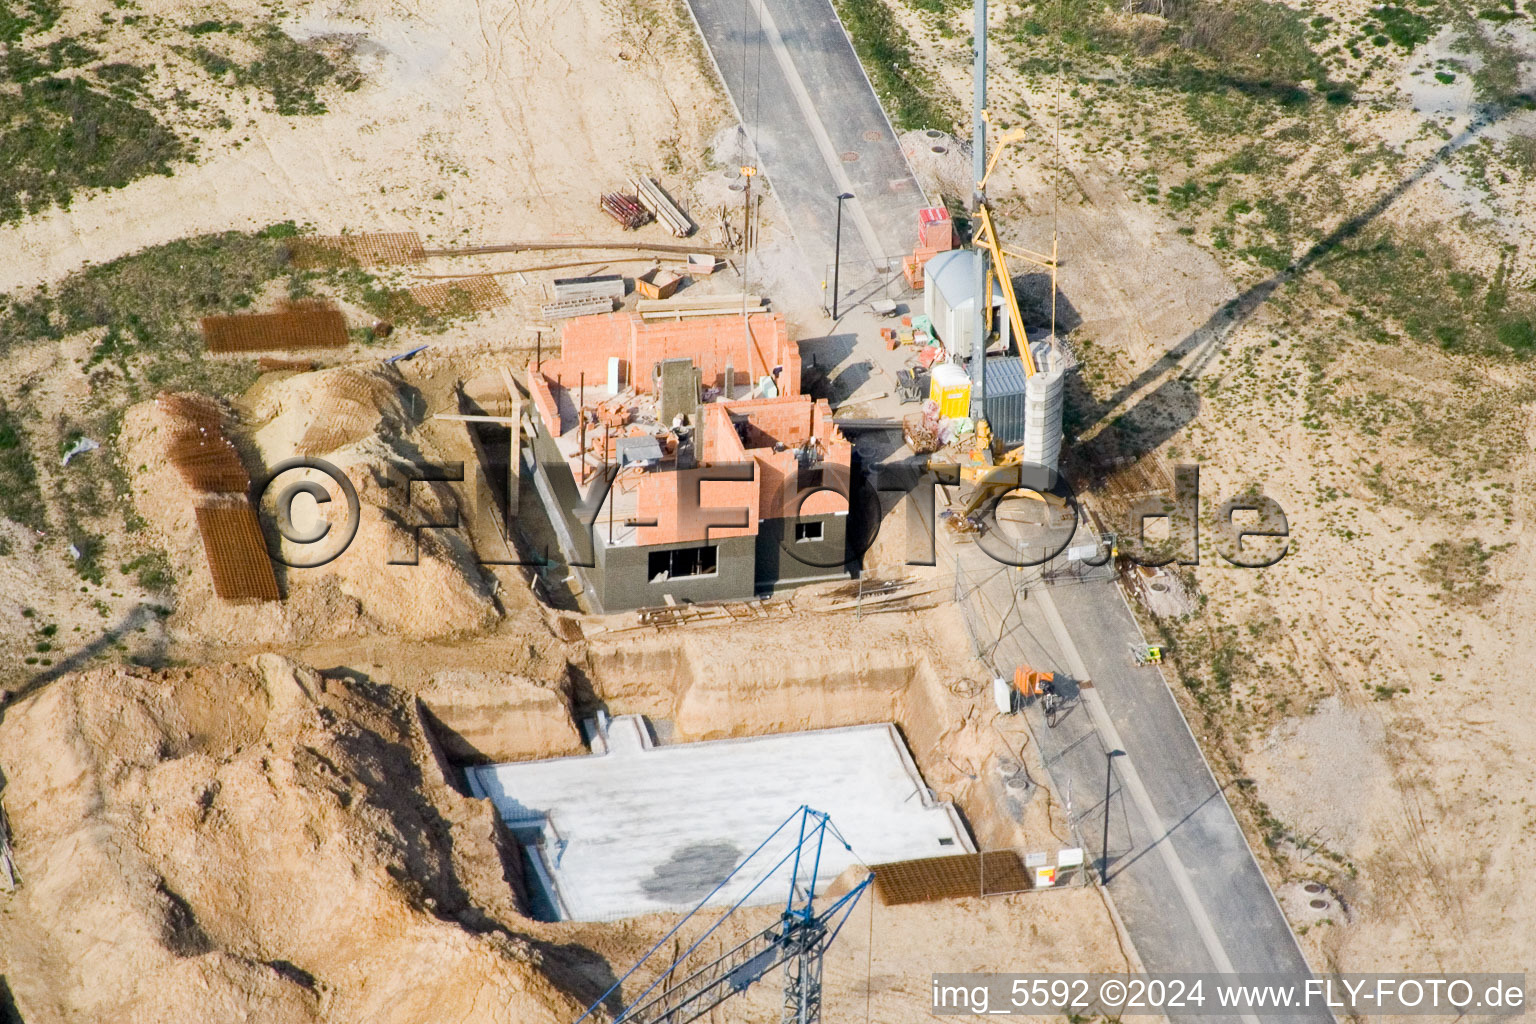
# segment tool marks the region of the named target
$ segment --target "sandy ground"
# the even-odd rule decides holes
[[[569,1020],[677,924],[677,917],[655,916],[602,925],[533,922],[519,912],[515,857],[486,802],[466,799],[443,750],[514,735],[519,749],[491,751],[502,757],[572,754],[573,699],[651,714],[669,741],[886,720],[900,722],[926,779],[942,797],[955,799],[987,848],[1054,849],[1063,844],[1060,807],[1043,784],[1002,792],[1000,770],[1044,778],[1020,721],[1001,722],[974,678],[938,672],[952,613],[940,609],[865,618],[815,612],[741,631],[701,626],[637,640],[592,643],[584,659],[585,697],[564,680],[514,679],[495,671],[504,649],[489,643],[459,649],[456,668],[429,646],[393,645],[382,664],[353,663],[321,674],[268,653],[242,663],[163,671],[104,669],[64,678],[5,710],[0,732],[19,887],[0,913],[0,968],[29,1022],[101,1019],[169,1020],[197,1005],[203,1020],[415,1020],[424,1012],[488,1014],[491,1020]],[[1136,964],[1096,888],[1069,889],[894,907],[866,898],[827,959],[825,1000],[835,1013],[895,1022],[926,1020],[932,971],[1129,970]],[[697,963],[772,923],[779,911],[767,906],[741,912],[701,945]],[[771,978],[731,1005],[728,1019],[778,1020],[778,983]],[[723,674],[709,656],[724,644],[742,652]],[[632,999],[656,975],[647,967],[622,989]],[[684,950],[703,933],[692,921],[671,941]],[[787,640],[785,625],[814,641]]]
[[[0,276],[0,292],[40,284],[81,266],[189,235],[294,220],[323,232],[415,230],[433,243],[581,236],[584,231],[612,228],[597,208],[597,195],[639,169],[659,173],[668,145],[691,162],[698,157],[724,106],[690,48],[675,39],[682,26],[666,5],[479,2],[363,3],[288,5],[278,23],[295,38],[350,36],[365,83],[354,92],[331,91],[324,116],[295,118],[262,111],[236,91],[219,88],[187,61],[126,27],[113,34],[118,46],[141,63],[149,53],[161,58],[159,91],[185,90],[203,105],[233,114],[230,129],[201,127],[198,163],[179,167],[173,180],[150,178],[113,192],[79,198],[70,206],[0,230],[8,256]],[[238,2],[207,9],[146,0],[143,14],[179,26],[210,12],[254,23],[264,21],[264,5]],[[90,26],[111,3],[73,4],[58,31]]]

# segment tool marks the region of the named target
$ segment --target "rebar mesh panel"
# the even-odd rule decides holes
[[[1018,892],[1030,888],[1029,878],[1017,855],[1011,851],[995,851],[979,854],[965,854],[875,865],[875,891],[884,904],[893,905]]]
[[[156,406],[167,419],[173,430],[191,427],[211,433],[220,431],[222,422],[222,413],[216,402],[206,396],[193,393],[163,393],[156,398]]]
[[[507,304],[507,297],[495,279],[487,274],[421,285],[411,288],[409,293],[415,302],[434,311],[462,310],[466,312],[476,312],[491,309]]]
[[[292,261],[298,266],[306,268],[326,267],[349,263],[364,266],[403,265],[424,259],[423,245],[419,235],[414,232],[397,233],[368,233],[307,237],[295,240],[292,246]]]
[[[265,351],[344,347],[348,342],[345,319],[338,309],[296,309],[267,313],[204,317],[201,322],[207,350],[213,353],[241,353]]]
[[[314,370],[316,365],[313,360],[305,359],[288,359],[264,356],[258,359],[258,368],[264,372],[279,371],[296,371],[305,372]]]
[[[344,416],[333,417],[311,424],[295,447],[296,452],[301,455],[312,456],[325,455],[357,442],[371,433],[369,425],[356,416]]]
[[[271,561],[253,508],[245,498],[225,504],[199,506],[194,510],[217,596],[226,600],[278,600],[280,596]]]
[[[165,447],[166,455],[188,486],[199,492],[222,492],[243,494],[249,490],[250,480],[236,450],[228,440],[218,433],[205,433],[193,428],[170,434]]]

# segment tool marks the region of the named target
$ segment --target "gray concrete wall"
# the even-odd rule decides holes
[[[559,516],[564,527],[563,533],[570,536],[574,549],[562,552],[568,560],[574,563],[593,564],[595,554],[591,537],[592,530],[582,521],[578,512],[581,496],[574,477],[546,427],[539,419],[535,406],[531,402],[528,407],[530,417],[537,427],[537,436],[531,440],[530,447],[536,464],[535,471],[543,477],[541,491],[548,489],[557,507],[549,508],[549,500],[542,501],[551,520]]]
[[[746,600],[781,587],[847,576],[847,515],[807,516],[800,521],[822,523],[822,540],[795,542],[794,519],[760,520],[758,537],[723,538],[717,541],[717,568],[713,575],[675,578],[652,584],[649,575],[650,552],[695,547],[699,544],[683,543],[647,547],[605,546],[602,529],[589,529],[579,514],[580,495],[572,473],[532,406],[529,411],[539,430],[529,445],[539,480],[540,499],[552,521],[558,517],[564,555],[571,563],[588,562],[592,568],[576,568],[595,612],[606,613],[664,604],[668,594],[678,601]],[[821,565],[809,565],[790,554],[791,550]],[[551,496],[557,508],[549,508]]]
[[[713,575],[682,577],[652,583],[649,577],[650,553],[704,546],[692,542],[644,547],[605,547],[600,530],[596,540],[598,567],[588,575],[605,611],[610,612],[665,604],[668,593],[676,600],[697,602],[752,599],[756,592],[755,570],[757,542],[754,537],[730,537],[711,542],[717,548],[717,567]]]
[[[847,528],[848,515],[827,515],[823,516],[806,516],[799,519],[783,518],[759,521],[755,577],[758,591],[765,592],[786,585],[848,576]],[[822,523],[823,539],[819,541],[795,541],[795,526],[797,522]]]

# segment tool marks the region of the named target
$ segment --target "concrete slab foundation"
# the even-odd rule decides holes
[[[490,799],[527,854],[536,901],[560,920],[607,920],[653,912],[690,910],[803,804],[827,813],[852,850],[829,838],[823,849],[816,879],[823,887],[853,864],[893,862],[975,850],[955,807],[932,797],[893,724],[880,724],[753,738],[658,746],[641,716],[622,716],[597,723],[592,735],[593,755],[466,768],[472,793]],[[791,825],[709,902],[724,906],[744,897],[750,906],[785,900],[792,867],[781,861],[798,842],[798,829]]]

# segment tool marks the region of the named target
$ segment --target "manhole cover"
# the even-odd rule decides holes
[[[947,147],[940,145],[935,145],[931,147],[931,153],[942,155],[947,153]]]
[[[1157,583],[1150,584],[1150,589],[1156,592],[1164,592],[1168,589],[1165,584]]]
[[[722,173],[724,178],[728,180],[734,180],[740,178],[740,172],[738,168],[727,168]]]
[[[854,151],[847,151],[841,154],[841,162],[848,163],[856,162],[859,158],[859,154]]]
[[[729,186],[729,190],[735,192],[741,192],[745,190],[745,186],[740,183],[734,183]]]
[[[930,129],[926,131],[927,137],[934,139],[942,138],[945,135],[942,131],[934,129]]]
[[[864,140],[871,142],[879,142],[884,137],[880,131],[871,129],[864,132],[863,135]]]
[[[1311,908],[1320,910],[1327,909],[1329,905],[1328,901],[1323,899],[1312,899],[1309,904]]]
[[[1315,882],[1309,882],[1304,885],[1304,890],[1309,893],[1318,894],[1325,892],[1325,888],[1322,884]]]

